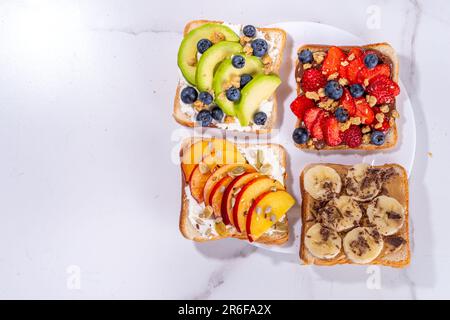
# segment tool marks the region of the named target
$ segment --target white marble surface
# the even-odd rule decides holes
[[[450,43],[447,36],[450,31],[450,4],[446,1],[275,1],[230,1],[225,5],[210,1],[81,1],[0,1],[0,298],[288,298],[368,298],[373,299],[450,298],[450,271],[448,186],[450,155],[448,137],[450,110],[447,105]],[[366,267],[346,266],[323,268],[300,266],[297,257],[257,249],[243,242],[229,240],[199,245],[185,240],[178,231],[179,187],[180,174],[176,165],[166,172],[160,172],[171,160],[176,144],[172,137],[180,129],[170,116],[177,75],[176,54],[184,22],[199,17],[262,25],[283,21],[312,21],[329,24],[350,31],[369,42],[388,41],[397,49],[401,59],[401,77],[410,95],[417,123],[417,147],[414,167],[410,180],[413,253],[411,266],[403,270],[380,268],[381,289],[374,289],[366,283],[369,277]],[[367,20],[373,7],[380,10],[380,29],[367,28]]]

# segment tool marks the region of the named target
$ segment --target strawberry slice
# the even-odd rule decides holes
[[[316,120],[321,112],[323,112],[323,110],[317,107],[313,107],[305,110],[303,120],[308,131],[311,132]]]
[[[342,138],[337,119],[334,117],[326,117],[323,121],[323,135],[328,146],[336,146],[342,143]]]
[[[299,119],[299,120],[303,120],[303,116],[306,109],[308,108],[315,107],[315,104],[313,100],[306,98],[307,97],[303,95],[299,95],[290,105],[290,107],[292,111]]]
[[[318,139],[318,140],[322,140],[324,138],[323,131],[323,124],[327,117],[326,112],[322,110],[320,111],[312,127],[311,133],[312,137]]]
[[[390,77],[391,71],[390,66],[387,64],[380,64],[375,67],[376,68],[370,69],[366,67],[363,68],[358,75],[358,82],[363,83],[367,79],[370,83],[372,79],[380,75],[384,75],[388,77]]]
[[[380,75],[373,78],[371,82],[367,88],[367,92],[377,98],[377,104],[390,103],[394,101],[396,96],[400,93],[400,89],[398,85],[392,80],[388,76]]]
[[[350,84],[358,83],[359,81],[358,76],[361,70],[363,70],[365,67],[362,57],[363,56],[359,56],[357,57],[348,63],[347,68],[347,80],[348,80]]]
[[[308,69],[304,71],[301,81],[301,86],[302,90],[306,92],[315,91],[325,86],[327,82],[327,78],[323,75],[321,71],[317,69]]]
[[[339,71],[341,64],[341,62],[345,60],[346,56],[345,53],[339,48],[334,46],[329,48],[327,55],[323,63],[322,68],[323,73],[328,77],[330,75],[334,73]]]
[[[363,51],[358,47],[353,47],[355,48],[351,48],[348,54],[348,56],[351,56],[353,54],[355,58],[359,58],[359,57],[363,56]]]
[[[359,98],[355,100],[356,111],[355,115],[356,117],[360,117],[361,121],[362,124],[366,124],[368,125],[372,123],[374,121],[375,115],[372,109],[368,103],[367,102],[365,98]]]
[[[340,100],[340,102],[342,105],[347,111],[349,115],[350,116],[354,116],[356,112],[356,108],[355,103],[352,96],[347,88],[344,88],[344,91],[342,96]]]

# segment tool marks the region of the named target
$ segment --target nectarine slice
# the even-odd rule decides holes
[[[238,192],[242,187],[250,181],[256,178],[261,176],[261,174],[257,172],[250,173],[246,173],[238,177],[231,182],[227,187],[224,193],[221,206],[221,211],[223,220],[225,224],[229,224],[234,225],[233,214],[233,199],[235,199]]]
[[[221,205],[224,194],[224,192],[226,188],[235,178],[231,177],[227,175],[227,176],[223,177],[219,182],[215,184],[210,194],[209,199],[209,203],[211,203],[215,217],[222,217],[221,210]]]
[[[260,177],[253,180],[244,185],[241,190],[236,197],[236,201],[233,210],[233,218],[234,224],[238,232],[246,232],[246,220],[250,206],[257,197],[263,193],[268,191],[272,189],[275,190],[284,190],[283,186],[278,180],[274,179],[264,176],[265,177]]]
[[[189,183],[191,194],[194,199],[199,203],[204,202],[203,191],[206,183],[208,179],[212,174],[212,171],[206,172],[207,173],[202,173],[199,165],[196,165],[196,166],[191,175]]]
[[[247,235],[250,242],[255,241],[286,214],[286,213],[295,203],[295,199],[290,194],[282,190],[274,191],[270,191],[263,193],[256,198],[250,208],[246,220],[246,225]]]
[[[204,156],[204,153],[208,145],[208,140],[201,140],[192,144],[183,150],[181,158],[181,167],[184,174],[185,180],[187,182],[189,182],[193,171],[195,170],[197,164],[201,161]]]
[[[210,200],[210,194],[215,184],[221,179],[229,174],[230,172],[238,167],[242,167],[245,173],[246,172],[255,172],[256,170],[254,167],[248,164],[227,164],[220,167],[218,167],[218,168],[208,179],[204,187],[204,194],[203,199],[205,199],[205,203],[206,205],[210,205],[209,198]]]

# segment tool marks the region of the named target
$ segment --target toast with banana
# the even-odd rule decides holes
[[[362,46],[347,46],[305,45],[299,48],[296,63],[295,75],[297,84],[297,97],[291,104],[291,109],[298,119],[293,136],[296,146],[302,149],[329,150],[351,149],[374,150],[387,149],[395,146],[398,139],[396,120],[399,116],[396,105],[396,96],[401,92],[398,84],[399,78],[399,61],[393,48],[387,42]]]
[[[184,29],[184,37],[178,50],[178,63],[180,75],[174,102],[173,116],[178,123],[191,127],[197,126],[218,128],[226,130],[262,133],[271,131],[275,123],[277,112],[277,102],[275,92],[277,88],[281,83],[278,73],[282,60],[283,52],[286,40],[286,34],[283,30],[275,28],[257,28],[251,25],[230,24],[219,21],[198,20],[189,22]]]
[[[189,138],[183,142],[180,153],[182,176],[182,201],[180,219],[180,230],[185,238],[200,242],[220,239],[230,237],[268,244],[280,245],[288,241],[288,222],[286,214],[296,201],[286,190],[286,155],[282,146],[274,144],[239,144],[223,139],[211,139]]]
[[[408,221],[409,217],[408,208],[408,181],[407,174],[404,168],[396,164],[387,164],[380,166],[371,166],[367,164],[359,164],[352,166],[336,164],[311,164],[304,169],[300,178],[300,183],[302,198],[301,212],[302,224],[302,230],[300,250],[300,259],[305,264],[323,265],[327,266],[339,264],[374,264],[395,267],[404,267],[410,263],[410,247]]]

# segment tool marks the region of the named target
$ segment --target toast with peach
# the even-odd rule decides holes
[[[268,244],[280,245],[288,241],[288,222],[286,214],[295,203],[295,199],[286,191],[285,151],[282,146],[274,144],[236,144],[224,139],[214,139],[188,138],[183,143],[180,153],[182,176],[182,201],[180,219],[180,230],[185,238],[199,242],[220,239],[230,237]]]

